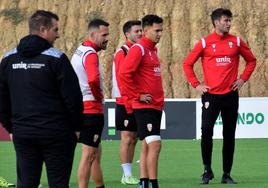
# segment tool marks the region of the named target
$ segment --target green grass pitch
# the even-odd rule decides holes
[[[241,188],[268,188],[268,139],[238,139],[236,142],[236,147],[235,158],[232,173],[233,178],[240,184],[234,185],[221,185],[220,183],[222,172],[222,158],[221,156],[222,140],[214,140],[213,161],[213,169],[215,177],[207,187],[212,188],[226,188],[230,187]],[[199,185],[201,174],[203,170],[202,166],[200,150],[200,140],[164,140],[162,143],[162,148],[160,156],[159,169],[159,182],[161,188],[199,188],[206,187],[203,185]],[[106,188],[137,187],[139,186],[125,186],[120,184],[120,180],[122,173],[118,155],[119,141],[102,141],[103,152],[102,163]],[[15,155],[12,143],[10,142],[0,142],[0,175],[10,182],[16,183],[15,162]],[[77,188],[77,181],[76,174],[81,152],[81,145],[77,146],[70,184],[72,188]],[[139,159],[140,144],[138,143],[134,159],[133,170],[134,175],[138,176],[138,163],[135,162]],[[47,188],[46,174],[43,172],[41,182],[43,188]],[[90,187],[95,187],[91,182]]]

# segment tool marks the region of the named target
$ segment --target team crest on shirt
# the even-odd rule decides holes
[[[129,121],[128,120],[124,120],[124,126],[127,127],[129,123]]]
[[[228,42],[229,48],[232,48],[233,46],[233,42],[231,41]]]
[[[216,44],[214,44],[216,43],[212,44],[213,52],[217,51],[216,50]]]
[[[99,136],[100,135],[95,134],[93,140],[95,142],[98,140]]]
[[[208,108],[210,104],[209,102],[205,102],[204,105],[205,109],[209,109]]]
[[[148,131],[151,132],[152,130],[152,124],[150,123],[148,123],[147,126]]]
[[[150,60],[154,61],[153,60],[152,53],[153,52],[149,51]]]
[[[153,70],[155,76],[161,76],[161,71],[160,66],[156,66],[158,67],[154,67]]]

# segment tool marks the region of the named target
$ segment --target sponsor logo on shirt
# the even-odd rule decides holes
[[[27,70],[28,69],[42,69],[40,68],[45,67],[45,64],[41,64],[35,63],[27,64],[21,61],[20,63],[12,64],[12,69],[23,69]]]
[[[81,50],[77,49],[75,52],[76,55],[81,56],[83,55],[83,52]]]
[[[21,62],[16,64],[12,64],[12,68],[15,69],[23,69],[27,70],[27,64],[22,62],[21,60]]]
[[[216,65],[219,66],[225,66],[231,63],[231,58],[227,56],[225,56],[221,58],[216,58]]]

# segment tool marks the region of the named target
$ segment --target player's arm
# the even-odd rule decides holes
[[[123,93],[124,91],[122,89],[122,85],[119,78],[119,71],[122,64],[125,58],[125,55],[123,50],[118,50],[118,51],[115,55],[114,57],[115,71],[117,81],[119,90],[121,95],[121,97],[123,100],[125,108],[128,114],[133,112],[133,110],[131,106],[131,101],[129,101],[128,97]]]
[[[247,81],[250,77],[256,66],[256,59],[254,55],[249,48],[246,43],[242,40],[240,40],[240,53],[242,57],[243,57],[246,62],[246,65],[244,70],[240,77],[242,80]]]
[[[194,71],[194,65],[197,61],[198,59],[201,55],[203,49],[202,46],[201,40],[200,40],[191,51],[184,60],[183,63],[183,70],[187,80],[195,89],[200,83]]]
[[[115,72],[117,76],[119,73],[120,67],[122,64],[125,58],[125,56],[123,50],[117,50],[119,51],[115,54],[114,58],[115,68]]]
[[[141,62],[142,56],[142,52],[139,46],[133,46],[129,51],[122,64],[119,71],[119,79],[121,83],[122,87],[122,92],[127,95],[127,96],[129,100],[133,100],[135,98],[139,98],[140,94],[137,89],[137,88],[134,83],[134,76]]]
[[[88,81],[88,83],[91,89],[92,94],[97,101],[101,102],[103,98],[103,94],[101,88],[100,82],[100,78],[99,65],[98,58],[97,54],[93,53],[90,54],[86,56],[84,64],[87,75]]]
[[[119,77],[119,71],[122,64],[125,58],[125,56],[123,50],[118,50],[114,57],[115,72],[116,78],[118,85],[119,90],[121,95],[123,94],[122,91],[123,93],[122,89],[121,84]]]
[[[192,86],[198,90],[200,94],[203,94],[207,92],[209,88],[209,86],[203,85],[201,85],[199,80],[198,80],[196,75],[194,71],[194,65],[202,54],[203,53],[203,49],[201,40],[200,40],[191,51],[185,59],[183,63],[183,70],[187,80]]]
[[[239,51],[241,55],[244,59],[246,61],[246,65],[244,70],[242,74],[241,73],[240,78],[235,81],[232,85],[232,89],[235,90],[239,90],[250,77],[256,66],[256,59],[254,55],[251,51],[247,45],[244,41],[240,39],[240,44]]]
[[[7,84],[6,77],[4,71],[6,64],[2,61],[0,65],[0,122],[5,129],[10,133],[12,133],[11,112],[11,105],[9,91]]]

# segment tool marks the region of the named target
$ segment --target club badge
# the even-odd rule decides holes
[[[204,105],[205,109],[208,109],[209,105],[209,102],[205,102]]]
[[[129,121],[128,120],[124,120],[124,126],[127,127],[129,123]]]
[[[98,139],[100,137],[96,134],[95,133],[93,140],[95,143]]]
[[[216,44],[214,44],[216,43],[212,44],[213,52],[217,51],[216,50]]]
[[[228,44],[230,49],[231,48],[233,47],[233,42],[229,41]]]
[[[151,132],[152,130],[152,124],[150,123],[148,123],[147,126],[148,131]]]
[[[153,58],[152,53],[153,52],[149,51],[150,60],[152,60],[153,62]]]

